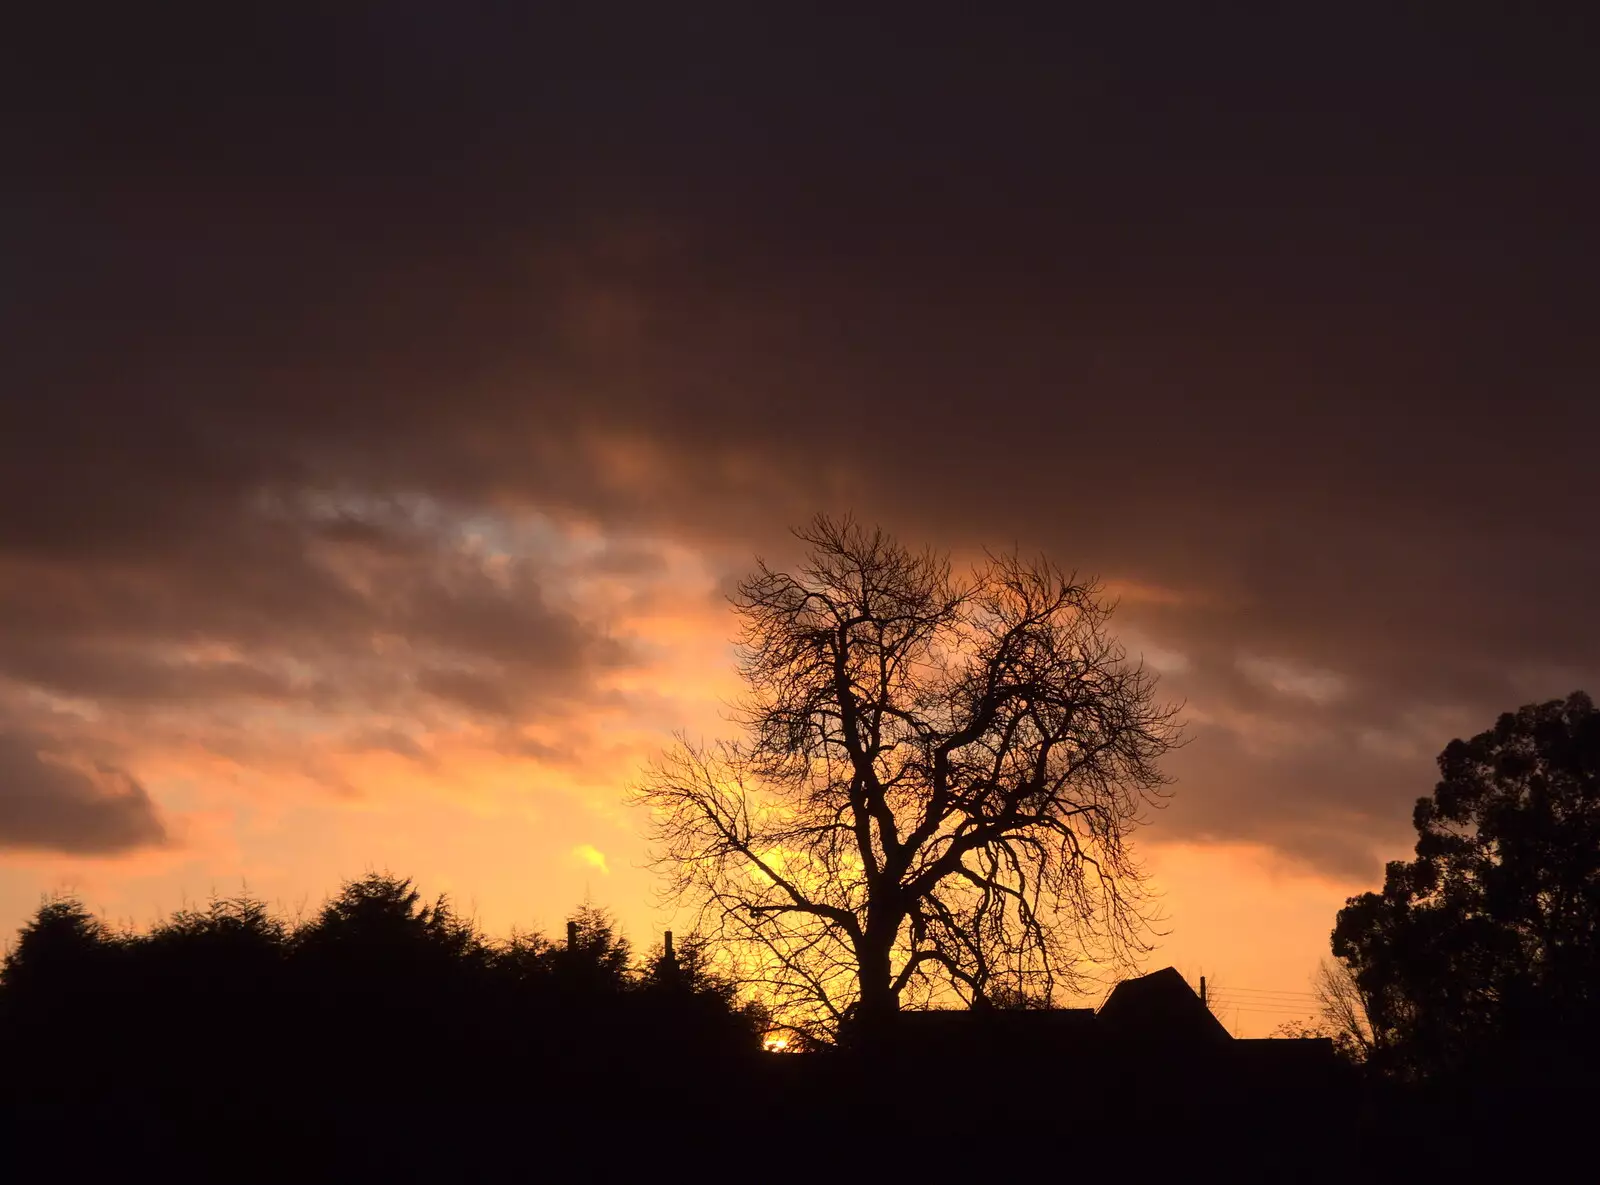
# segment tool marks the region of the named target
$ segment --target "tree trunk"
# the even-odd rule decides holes
[[[892,991],[891,956],[893,941],[892,930],[886,936],[877,933],[870,925],[859,953],[860,971],[860,997],[852,1028],[851,1043],[866,1048],[876,1048],[882,1045],[899,1011],[897,994]]]

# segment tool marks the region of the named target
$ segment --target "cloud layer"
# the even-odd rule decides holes
[[[145,789],[126,772],[110,767],[74,768],[53,758],[42,738],[0,732],[0,785],[7,787],[0,799],[0,847],[46,847],[77,854],[101,854],[165,841],[165,829]]]
[[[1438,747],[1518,703],[1595,683],[1600,650],[1587,605],[1600,570],[1589,456],[1600,355],[1592,333],[1594,82],[1561,30],[1457,27],[1458,45],[1396,19],[1372,39],[1355,24],[1318,30],[1087,26],[1035,34],[927,15],[912,30],[665,19],[649,5],[606,31],[480,5],[439,13],[403,3],[377,19],[356,6],[305,24],[289,6],[245,29],[197,4],[60,28],[36,14],[14,79],[21,182],[6,228],[0,431],[0,844],[100,853],[163,842],[162,815],[136,779],[153,753],[184,746],[354,791],[334,757],[377,750],[423,765],[457,745],[580,766],[618,712],[643,730],[673,726],[670,684],[645,704],[655,638],[691,627],[713,643],[731,632],[668,559],[679,548],[724,581],[815,509],[848,509],[957,552],[1016,542],[1129,587],[1122,619],[1191,704],[1196,725],[1165,836],[1260,843],[1343,877],[1370,874],[1399,841]]]

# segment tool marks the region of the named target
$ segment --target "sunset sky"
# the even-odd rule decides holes
[[[389,868],[451,895],[493,931],[559,924],[585,896],[612,909],[641,946],[667,926],[623,791],[674,732],[718,736],[735,681],[728,589],[755,561],[795,558],[788,530],[819,511],[847,512],[963,558],[1014,545],[1103,580],[1122,597],[1117,626],[1185,709],[1191,743],[1170,761],[1176,795],[1139,840],[1164,899],[1167,935],[1147,963],[1211,977],[1238,1032],[1263,1035],[1286,1015],[1243,1009],[1266,992],[1305,992],[1340,905],[1411,848],[1411,802],[1431,790],[1437,751],[1522,703],[1600,687],[1597,432],[1600,98],[1594,20],[1536,6],[1384,6],[1380,21],[1335,4],[1268,19],[1231,5],[1142,6],[1080,22],[927,4],[877,19],[856,6],[396,3],[43,7],[7,34],[0,317],[0,932],[60,888],[134,925],[240,883],[293,913],[370,868]]]

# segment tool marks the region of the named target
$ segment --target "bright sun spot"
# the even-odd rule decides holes
[[[581,862],[597,869],[603,874],[610,875],[606,855],[591,844],[580,844],[572,850],[572,856]]]

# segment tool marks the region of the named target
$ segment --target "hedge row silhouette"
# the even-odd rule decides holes
[[[375,872],[347,884],[311,918],[295,927],[250,896],[217,897],[201,908],[182,909],[143,933],[117,932],[71,897],[46,901],[21,930],[0,971],[0,1053],[32,1098],[138,1092],[210,1093],[222,1089],[257,1094],[289,1084],[298,1099],[346,1089],[352,1076],[448,1074],[466,1088],[494,1089],[505,1067],[569,1080],[602,1077],[620,1064],[665,1058],[701,1064],[759,1051],[760,1012],[737,1001],[733,985],[709,971],[703,947],[691,939],[674,952],[657,947],[638,967],[605,911],[586,906],[573,914],[564,941],[525,931],[492,941],[443,897],[427,902],[410,879]]]

